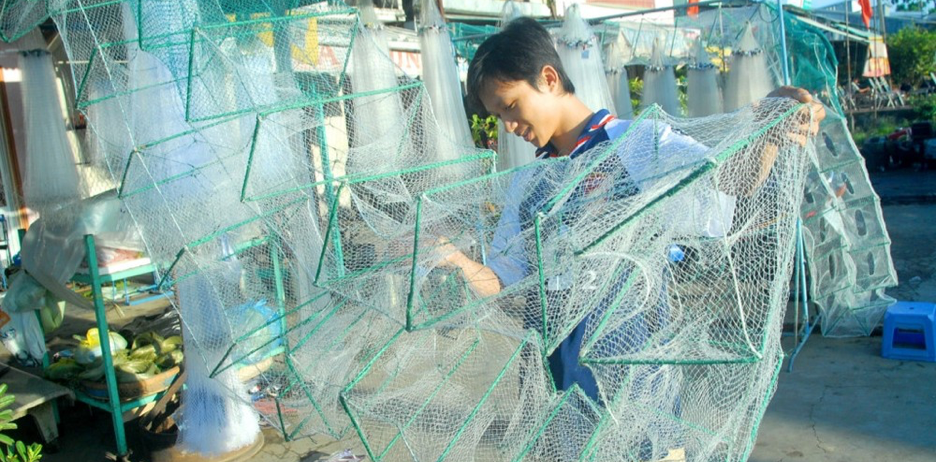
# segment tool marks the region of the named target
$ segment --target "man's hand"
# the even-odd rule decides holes
[[[490,268],[472,260],[455,246],[445,237],[439,237],[432,245],[437,264],[441,267],[461,270],[466,281],[474,292],[481,297],[488,297],[498,294],[502,288],[499,278]]]
[[[467,256],[462,252],[445,237],[439,237],[432,245],[434,254],[439,256],[438,262],[439,266],[452,268],[455,267],[461,267],[467,258]]]
[[[820,102],[816,100],[805,89],[787,86],[783,86],[768,94],[766,98],[788,98],[807,105],[794,116],[799,124],[787,133],[778,133],[770,137],[761,138],[747,147],[747,151],[733,157],[719,172],[719,189],[724,193],[736,196],[751,196],[767,180],[779,153],[778,141],[791,141],[801,146],[805,146],[809,138],[818,134],[820,122],[826,117],[824,108]],[[762,100],[754,103],[755,115]]]
[[[769,93],[767,97],[789,98],[807,105],[798,115],[801,122],[800,126],[787,134],[788,138],[801,146],[805,146],[809,137],[814,136],[818,133],[820,122],[825,118],[826,114],[823,106],[819,101],[815,100],[809,92],[802,88],[787,86],[783,86]]]

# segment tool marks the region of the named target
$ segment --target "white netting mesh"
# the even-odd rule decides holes
[[[614,105],[612,109],[616,112],[617,117],[623,119],[633,119],[633,110],[626,65],[632,57],[633,51],[624,33],[617,33],[615,39],[607,42],[604,51],[606,57],[605,70],[609,88]]]
[[[525,165],[535,160],[535,156],[536,146],[527,142],[521,137],[507,131],[502,121],[498,121],[497,144],[497,171],[503,171],[513,168]],[[500,27],[512,20],[523,16],[517,5],[512,0],[504,3],[504,6],[501,17]]]
[[[818,305],[823,315],[822,329],[823,335],[835,337],[869,335],[882,322],[885,311],[896,300],[884,294],[884,289],[897,285],[897,277],[890,254],[890,241],[884,222],[879,198],[871,187],[863,160],[848,132],[845,119],[836,115],[829,117],[817,141],[817,152],[820,168],[807,177],[805,198],[802,211],[809,275],[809,296]]]
[[[721,91],[718,85],[718,71],[712,62],[702,40],[698,40],[696,47],[696,59],[688,66],[687,77],[687,117],[702,117],[722,112],[722,102]]]
[[[861,156],[839,114],[830,110],[820,129],[818,148],[809,176],[802,214],[805,234],[810,299],[823,316],[822,331],[827,336],[870,335],[893,300],[884,294],[884,289],[897,285],[897,275],[890,256],[890,243],[877,195],[872,188]],[[658,40],[668,44],[669,59],[691,65],[688,73],[687,103],[691,114],[697,114],[695,107],[708,109],[719,104],[695,103],[712,99],[711,83],[700,85],[713,70],[695,70],[692,65],[701,61],[696,45],[700,35],[707,45],[707,51],[728,58],[717,67],[728,76],[723,91],[726,111],[750,103],[781,84],[781,51],[779,19],[776,10],[767,5],[739,8],[725,8],[703,11],[695,18],[687,16],[677,18],[677,26],[656,26],[639,16],[617,23],[619,28],[633,46],[634,53],[627,65],[645,65],[650,62],[653,43]],[[787,51],[792,57],[789,72],[794,85],[806,88],[832,108],[837,107],[835,55],[823,32],[801,22],[794,15],[786,15]]]
[[[416,264],[387,257],[374,263],[367,293],[398,294],[399,311],[384,313],[403,325],[396,338],[346,389],[341,399],[373,455],[380,460],[433,459],[510,460],[523,457],[565,460],[625,453],[640,461],[661,458],[671,449],[683,448],[696,459],[740,458],[749,451],[750,432],[771,392],[779,358],[779,328],[792,258],[793,225],[807,160],[806,153],[780,135],[803,123],[791,114],[791,103],[781,100],[719,118],[679,121],[651,108],[616,142],[601,145],[575,159],[539,161],[515,172],[483,177],[427,191],[405,210],[385,211],[380,219],[400,224],[408,242],[417,242]],[[445,235],[463,252],[478,257],[485,243],[493,241],[502,252],[487,255],[489,264],[506,257],[515,268],[499,294],[485,298],[468,289],[460,272],[436,265],[440,255],[431,243]],[[540,375],[544,360],[578,323],[587,322],[581,361],[594,371],[600,393],[596,403],[573,388],[557,397]],[[757,169],[762,152],[777,154],[770,145],[779,146],[782,153],[769,172]],[[360,289],[363,276],[335,279],[330,288]],[[685,258],[673,262],[673,246],[678,246]],[[372,185],[363,182],[350,188],[366,192]],[[765,176],[765,185],[757,187],[757,177]]]
[[[753,24],[749,22],[745,27],[739,41],[733,46],[730,64],[731,68],[729,72],[724,95],[724,110],[732,111],[759,99],[765,96],[775,87],[769,73],[766,55],[754,35]]]
[[[790,100],[767,100],[732,113],[691,120],[673,118],[654,105],[631,122],[614,121],[621,135],[578,156],[538,161],[510,171],[488,175],[494,156],[443,136],[423,84],[405,78],[392,84],[378,29],[364,27],[355,11],[339,3],[267,8],[254,2],[164,1],[152,2],[56,2],[51,10],[73,65],[79,106],[90,115],[96,106],[120,112],[124,117],[88,117],[102,155],[160,270],[163,287],[175,287],[185,329],[190,382],[185,420],[234,431],[222,442],[230,447],[250,441],[258,414],[291,438],[322,431],[338,438],[355,431],[374,460],[655,460],[679,448],[693,460],[745,460],[757,425],[772,394],[780,358],[779,334],[793,254],[793,232],[813,145],[801,146],[787,136],[809,122],[809,114]],[[549,370],[550,354],[582,324],[581,353],[574,361],[593,373],[597,394],[578,386],[556,391]],[[475,277],[440,263],[452,245],[476,261],[509,266],[501,292],[483,298],[470,286]],[[192,425],[182,440],[199,450],[224,450],[201,440]],[[606,83],[601,65],[590,76]],[[248,397],[246,372],[257,392]]]
[[[364,95],[374,92],[381,92],[371,96],[363,96],[352,101],[354,111],[359,114],[354,123],[352,140],[363,147],[376,140],[386,138],[396,140],[402,138],[404,126],[397,119],[403,111],[402,101],[396,92],[386,93],[380,90],[396,87],[398,83],[396,66],[388,59],[389,49],[385,30],[376,15],[373,5],[367,2],[359,7],[362,25],[354,42],[351,57],[351,90],[355,93]]]
[[[471,133],[467,122],[453,46],[449,32],[434,0],[424,0],[422,4],[419,25],[421,57],[423,64],[423,81],[443,135],[459,145],[472,146]],[[454,152],[447,152],[440,146],[435,158],[440,161],[455,159]]]
[[[645,108],[653,104],[659,104],[666,112],[679,116],[682,112],[678,97],[678,91],[674,68],[665,61],[663,48],[666,46],[658,39],[654,44],[649,66],[645,69],[641,106]]]
[[[25,143],[23,193],[25,205],[38,212],[49,211],[82,197],[75,156],[66,136],[66,128],[62,116],[52,56],[45,50],[45,43],[37,30],[19,42],[25,49],[19,58],[19,64],[22,74],[22,89],[24,108]]]
[[[562,64],[565,70],[575,87],[576,96],[589,108],[596,110],[604,108],[613,109],[614,105],[604,72],[605,68],[601,54],[602,50],[597,38],[588,24],[582,16],[578,4],[573,4],[567,8],[561,28],[553,31],[556,42],[556,48]]]

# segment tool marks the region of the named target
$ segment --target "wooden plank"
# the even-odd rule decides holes
[[[11,407],[14,421],[29,416],[33,418],[46,444],[50,443],[58,437],[58,433],[54,407],[54,400],[61,397],[67,397],[74,400],[74,394],[70,389],[46,380],[34,375],[8,366],[0,362],[0,381],[7,384],[7,395],[14,395],[14,401]]]
[[[8,387],[7,394],[13,394],[15,399],[11,409],[13,413],[13,421],[26,415],[29,410],[49,401],[65,396],[74,399],[74,393],[67,388],[26,372],[11,367],[0,379],[0,382],[6,383]],[[0,363],[0,369],[10,367],[5,364]]]

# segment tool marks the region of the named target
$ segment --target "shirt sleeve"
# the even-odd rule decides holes
[[[706,163],[709,149],[689,136],[674,131],[671,126],[652,121],[644,121],[629,134],[639,143],[624,143],[618,154],[624,166],[640,191],[646,191],[654,187],[665,187],[662,178],[681,179]],[[730,230],[735,208],[736,198],[718,191],[711,179],[703,179],[704,183],[691,186],[683,194],[679,194],[670,199],[665,206],[669,226],[680,234],[707,237],[722,237]],[[629,123],[624,122],[608,129],[612,138],[623,135]],[[659,175],[664,172],[680,172],[675,174]]]
[[[519,209],[527,181],[525,171],[517,174],[508,190],[508,194],[492,240],[486,262],[488,267],[496,274],[504,286],[509,286],[522,280],[529,273],[529,262],[523,240]]]

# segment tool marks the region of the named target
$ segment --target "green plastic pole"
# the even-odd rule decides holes
[[[418,256],[420,235],[421,215],[422,207],[424,196],[420,196],[417,200],[416,207],[416,212],[414,230],[414,240],[411,267],[409,290],[407,298],[407,303],[405,315],[405,327],[407,331],[413,330],[414,315],[413,310],[416,288],[415,284],[418,265]]]
[[[548,339],[547,307],[546,288],[543,257],[542,254],[542,239],[541,222],[544,215],[539,212],[535,217],[534,221],[537,261],[539,281],[538,290],[539,295],[542,320],[542,335],[544,354],[546,357],[546,350],[549,344]]]
[[[334,177],[330,166],[330,162],[326,140],[324,108],[322,104],[315,104],[315,113],[318,124],[316,128],[316,134],[321,156],[323,174],[326,181],[324,185],[327,203],[338,205],[337,196],[333,186]],[[344,275],[344,271],[343,250],[342,252],[340,229],[337,222],[330,222],[330,225],[334,227],[332,234],[334,242],[337,275],[340,277]]]
[[[437,462],[443,462],[455,446],[467,427],[473,420],[495,389],[525,347],[529,340],[529,333],[523,340],[518,347],[507,361],[504,366],[464,422],[437,460]]]
[[[88,263],[91,280],[94,309],[104,364],[104,372],[107,388],[109,413],[111,413],[114,429],[118,456],[124,457],[128,454],[120,401],[110,345],[109,331],[106,318],[95,250],[94,236],[89,234],[85,236]]]

